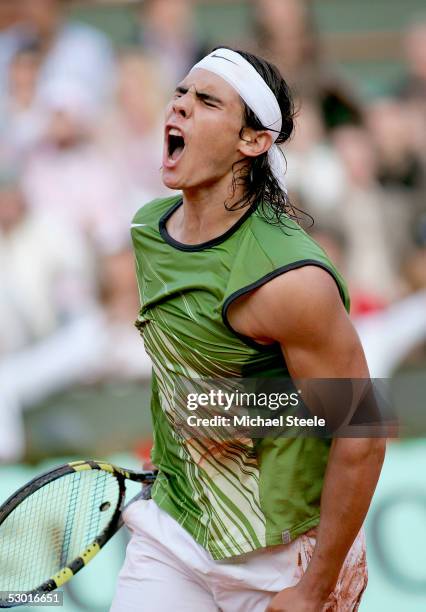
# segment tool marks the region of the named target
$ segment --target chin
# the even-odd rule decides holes
[[[165,186],[170,189],[177,190],[181,190],[185,188],[185,182],[183,178],[178,176],[173,172],[168,171],[168,170],[163,168],[162,177],[162,181]]]
[[[183,187],[182,182],[177,179],[175,179],[171,177],[163,177],[162,181],[165,186],[166,187],[173,190],[182,190]]]

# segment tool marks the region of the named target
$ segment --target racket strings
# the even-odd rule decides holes
[[[99,533],[102,516],[102,512],[91,512],[90,515],[90,519],[88,525],[88,537],[90,541],[93,541]],[[93,494],[96,501],[100,505],[105,496],[106,491],[107,479],[103,478],[96,479],[96,481]]]
[[[70,501],[65,525],[63,541],[62,542],[60,563],[62,567],[66,565],[68,553],[70,545],[72,535],[73,527],[73,522],[76,514],[78,494],[77,493],[78,487],[81,481],[81,478],[74,478],[71,484],[71,488]]]
[[[49,483],[26,498],[12,512],[0,526],[0,591],[32,591],[80,556],[84,551],[109,524],[117,507],[120,497],[118,481],[111,473],[97,470],[70,473]]]

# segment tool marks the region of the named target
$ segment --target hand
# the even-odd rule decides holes
[[[271,601],[265,612],[321,612],[327,600],[314,595],[298,585],[287,588],[277,593]]]

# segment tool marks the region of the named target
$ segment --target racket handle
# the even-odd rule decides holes
[[[115,531],[117,531],[124,525],[124,521],[123,514],[127,508],[137,501],[142,500],[147,500],[151,499],[151,490],[154,483],[144,484],[140,492],[135,495],[125,506],[122,511],[118,520]]]

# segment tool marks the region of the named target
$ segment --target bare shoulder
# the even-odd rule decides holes
[[[231,325],[239,332],[254,338],[277,341],[291,334],[306,334],[313,333],[317,334],[319,329],[340,317],[347,317],[336,281],[329,272],[318,266],[307,265],[287,272],[269,281],[237,302],[231,307],[229,315]]]
[[[262,300],[266,300],[272,305],[280,301],[285,296],[290,307],[296,300],[301,299],[304,301],[314,298],[316,302],[326,300],[332,300],[340,299],[339,291],[336,282],[330,273],[321,267],[313,265],[306,265],[304,266],[287,272],[273,279],[262,286],[257,293],[257,299]],[[295,300],[288,300],[289,295],[293,296]]]

